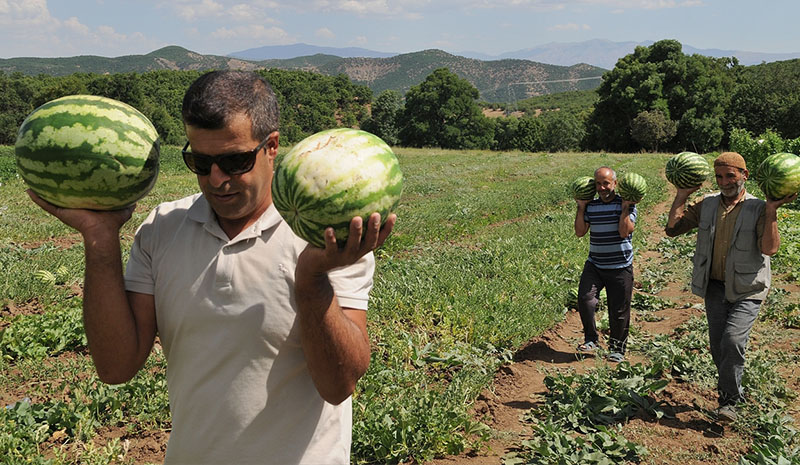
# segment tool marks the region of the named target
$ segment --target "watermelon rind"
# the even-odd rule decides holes
[[[568,186],[568,190],[573,199],[580,200],[591,200],[595,197],[596,189],[595,181],[593,177],[585,176],[580,176],[571,182]]]
[[[703,156],[696,153],[686,151],[673,156],[667,161],[665,169],[665,176],[667,180],[678,188],[687,189],[700,186],[708,177],[711,172],[710,166],[708,162]]]
[[[756,175],[756,182],[766,197],[772,200],[777,200],[796,193],[800,190],[800,157],[794,154],[786,152],[782,152],[767,156],[759,166]]]
[[[15,145],[16,160],[19,174],[29,187],[44,200],[61,207],[111,210],[129,207],[150,192],[156,181],[159,169],[160,143],[157,131],[147,117],[130,105],[107,97],[88,95],[70,95],[46,102],[29,114],[19,128]]]
[[[284,157],[277,166],[273,180],[272,191],[273,203],[280,214],[296,235],[317,247],[325,247],[324,230],[328,227],[333,227],[338,246],[342,246],[348,240],[350,221],[357,216],[367,220],[372,213],[379,212],[383,223],[398,204],[403,190],[403,178],[398,159],[388,145],[380,138],[366,131],[347,128],[338,128],[318,132],[297,143]]]
[[[629,172],[620,176],[617,182],[617,191],[623,200],[634,202],[640,202],[645,195],[647,190],[647,184],[645,180],[640,174]]]

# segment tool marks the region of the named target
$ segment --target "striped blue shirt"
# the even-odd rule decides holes
[[[594,199],[587,205],[584,215],[584,219],[590,226],[590,246],[588,260],[598,268],[605,269],[613,269],[624,268],[631,265],[633,261],[632,233],[623,239],[619,237],[619,222],[622,209],[622,198],[617,194],[612,201],[606,203],[598,198]],[[630,214],[631,221],[635,224],[637,213],[636,205],[633,205]]]

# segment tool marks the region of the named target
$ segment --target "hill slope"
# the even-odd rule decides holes
[[[77,72],[104,73],[143,72],[157,70],[255,69],[270,68],[304,70],[329,75],[346,74],[353,82],[369,86],[375,94],[388,89],[393,89],[403,94],[412,86],[419,84],[435,69],[445,67],[470,82],[479,90],[482,99],[492,102],[512,101],[527,97],[571,90],[593,89],[599,85],[604,69],[583,64],[566,67],[539,63],[527,60],[511,59],[484,61],[457,56],[438,50],[429,50],[383,58],[342,58],[337,56],[322,54],[286,59],[250,61],[237,58],[201,54],[176,46],[169,46],[144,55],[131,55],[113,58],[94,56],[80,56],[65,58],[22,58],[0,59],[0,70],[9,73],[65,75]]]

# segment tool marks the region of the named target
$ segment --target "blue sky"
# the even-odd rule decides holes
[[[167,45],[178,45],[199,53],[222,55],[259,46],[301,43],[338,47],[361,47],[379,51],[402,53],[437,48],[452,52],[471,51],[494,55],[554,42],[579,42],[592,39],[605,39],[617,42],[674,39],[697,48],[781,53],[800,52],[800,0],[727,1],[721,0],[409,0],[295,0],[291,1],[189,0],[0,0],[0,58],[27,56],[52,57],[83,55],[116,56],[147,53]]]

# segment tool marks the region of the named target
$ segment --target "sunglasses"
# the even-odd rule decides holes
[[[225,154],[213,156],[187,151],[190,145],[188,140],[182,151],[183,160],[191,172],[200,175],[205,176],[210,174],[212,165],[215,164],[225,173],[229,175],[237,175],[249,172],[254,166],[257,155],[266,144],[269,138],[265,138],[253,151]]]

